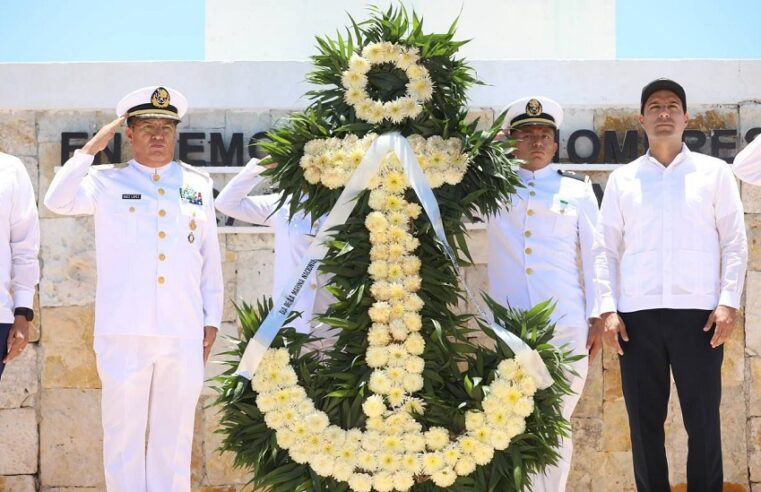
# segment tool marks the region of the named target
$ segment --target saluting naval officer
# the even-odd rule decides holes
[[[734,174],[743,181],[751,184],[761,186],[761,138],[757,137],[742,150],[738,153],[733,162],[732,167]]]
[[[507,108],[504,132],[516,141],[514,156],[523,161],[517,172],[524,187],[519,188],[511,204],[503,206],[501,212],[487,221],[489,293],[494,299],[515,308],[528,309],[545,300],[552,299],[557,303],[551,319],[556,325],[553,343],[577,354],[588,354],[592,360],[601,348],[601,326],[595,303],[596,298],[593,277],[594,263],[592,253],[598,206],[590,181],[572,174],[557,170],[550,165],[557,150],[556,131],[562,123],[563,111],[558,103],[546,97],[525,97],[512,102]],[[563,441],[558,464],[547,468],[545,472],[532,478],[532,490],[553,492],[565,490],[572,454],[572,442],[570,436]],[[583,358],[572,365],[577,374],[568,374],[573,393],[564,397],[562,412],[565,419],[570,419],[584,385],[589,361]]]
[[[21,354],[29,340],[29,323],[33,318],[33,299],[36,285],[39,280],[39,263],[38,259],[40,236],[38,216],[33,187],[23,163],[17,158],[0,152],[0,350],[0,377],[2,375],[5,365]]]
[[[274,279],[272,293],[275,300],[293,278],[322,221],[320,218],[313,223],[310,217],[302,212],[290,219],[288,203],[278,209],[280,193],[249,196],[250,191],[265,180],[260,174],[265,170],[258,159],[251,159],[243,169],[221,191],[215,201],[216,208],[226,215],[243,221],[273,227],[275,242],[274,259]],[[327,279],[315,269],[309,278],[307,285],[291,309],[302,314],[290,324],[300,333],[310,333],[323,339],[314,346],[319,349],[325,348],[330,341],[330,334],[328,325],[311,322],[315,313],[324,313],[333,299],[325,289]]]
[[[190,465],[195,409],[203,385],[204,365],[221,322],[223,286],[220,255],[210,176],[173,158],[178,123],[188,108],[185,96],[172,88],[152,86],[129,93],[116,106],[118,118],[103,128],[58,171],[46,195],[44,204],[53,211],[65,215],[94,214],[96,241],[97,279],[95,325],[95,349],[102,388],[103,453],[107,489],[112,492],[190,491]],[[127,163],[91,167],[95,155],[104,149],[126,119],[126,136],[135,157]]]
[[[721,376],[723,345],[733,330],[745,278],[747,246],[743,209],[736,182],[727,162],[691,151],[681,140],[688,121],[685,90],[671,79],[656,79],[642,88],[640,122],[651,146],[643,156],[613,172],[609,177],[600,212],[596,270],[605,341],[619,354],[622,388],[629,419],[635,480],[638,491],[670,491],[664,429],[673,374],[688,438],[687,485],[690,492],[723,490],[722,445],[720,427]]]

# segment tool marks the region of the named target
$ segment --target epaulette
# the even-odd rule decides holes
[[[103,171],[113,169],[123,169],[127,167],[128,163],[124,162],[122,163],[108,164],[104,164],[94,165],[89,168],[96,171]]]
[[[211,178],[209,173],[195,167],[182,161],[178,161],[178,164],[185,169],[198,174],[208,179],[212,179]]]
[[[590,180],[588,176],[577,175],[575,172],[571,171],[557,170],[557,173],[563,177],[574,179],[584,182],[590,182]]]

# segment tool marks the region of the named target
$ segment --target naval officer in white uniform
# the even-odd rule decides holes
[[[51,184],[43,203],[52,211],[68,215],[94,215],[96,239],[97,280],[95,326],[95,347],[98,371],[102,384],[103,455],[107,489],[111,492],[169,492],[190,490],[190,465],[195,409],[203,385],[204,365],[221,322],[223,286],[211,177],[173,158],[178,123],[188,107],[185,97],[174,89],[154,86],[132,92],[121,100],[115,109],[119,118],[103,128],[61,168]],[[103,149],[126,119],[126,136],[135,157],[126,164],[91,166],[95,155]]]
[[[738,178],[747,183],[761,186],[761,137],[758,136],[750,143],[735,157],[732,165],[732,169],[734,173]]]
[[[526,97],[515,101],[507,107],[504,132],[516,141],[514,155],[523,162],[517,172],[524,187],[518,190],[511,203],[503,207],[500,213],[487,221],[489,294],[497,301],[515,308],[527,309],[550,298],[557,303],[551,318],[556,325],[553,343],[559,347],[564,345],[576,355],[588,354],[592,359],[601,349],[601,325],[596,308],[596,298],[593,278],[594,264],[592,253],[598,206],[590,181],[572,174],[560,172],[550,165],[557,150],[556,131],[562,122],[563,112],[558,103],[546,97]],[[572,443],[570,437],[563,441],[558,464],[547,468],[545,473],[532,477],[532,490],[550,492],[565,491],[572,454]],[[583,358],[572,365],[577,375],[568,374],[573,393],[563,398],[563,418],[570,419],[584,385],[589,361]]]
[[[322,217],[313,224],[310,217],[300,212],[290,219],[288,203],[278,209],[280,194],[276,193],[249,196],[250,191],[265,180],[260,174],[266,169],[259,164],[259,159],[252,159],[221,191],[215,201],[216,208],[225,215],[247,222],[272,227],[274,231],[275,244],[274,259],[274,279],[272,291],[273,298],[277,298],[293,277],[322,222]],[[325,289],[327,278],[315,269],[308,280],[307,285],[291,309],[302,314],[288,325],[303,333],[311,333],[324,339],[319,343],[314,344],[314,348],[323,349],[331,342],[330,333],[326,325],[311,321],[315,314],[324,313],[333,299]]]

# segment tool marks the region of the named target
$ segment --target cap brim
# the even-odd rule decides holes
[[[127,117],[128,119],[132,118],[139,119],[166,119],[176,121],[181,121],[180,117],[174,114],[166,113],[159,113],[147,112],[149,113],[132,114],[128,114]]]

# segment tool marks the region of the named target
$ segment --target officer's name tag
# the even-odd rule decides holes
[[[122,194],[122,199],[127,200],[137,200],[141,199],[141,194]]]
[[[576,206],[568,200],[563,198],[559,196],[554,196],[551,210],[556,213],[567,215],[576,215]]]

